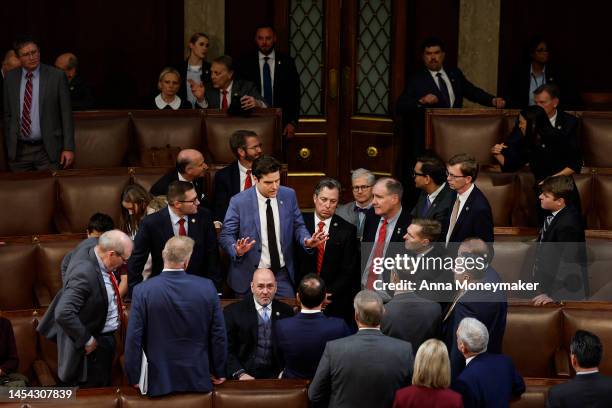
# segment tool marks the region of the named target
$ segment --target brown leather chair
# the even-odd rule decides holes
[[[202,408],[213,407],[213,396],[212,392],[207,394],[189,393],[185,393],[167,396],[159,398],[150,398],[142,395],[137,391],[130,387],[121,387],[121,408],[145,408],[168,407],[195,408]]]
[[[545,407],[548,396],[548,392],[552,386],[565,382],[566,380],[532,378],[525,378],[526,391],[522,395],[521,397],[510,402],[510,407],[515,408],[540,408]]]
[[[597,223],[596,227],[599,229],[612,229],[612,175],[606,174],[597,174],[594,179],[593,188],[593,210],[597,217]]]
[[[36,260],[36,247],[31,244],[8,244],[0,247],[0,282],[0,310],[12,310],[33,308],[35,306],[34,295],[34,286],[37,263]]]
[[[0,218],[0,236],[19,235],[44,234],[55,232],[53,225],[53,218],[56,207],[56,187],[55,180],[49,175],[40,174],[36,176],[44,178],[21,179],[17,177],[13,180],[0,180],[0,199],[3,209]]]
[[[538,207],[540,204],[535,188],[535,178],[532,172],[527,168],[526,168],[516,173],[518,184],[518,196],[516,200],[516,205],[518,205],[518,209],[513,220],[513,226],[522,227],[539,227],[538,212]]]
[[[149,191],[152,186],[164,175],[170,170],[175,167],[138,167],[133,169],[133,182],[139,184]]]
[[[612,269],[612,246],[610,240],[604,239],[589,238],[587,241],[587,252],[589,279],[589,284],[591,296],[590,300],[612,302],[612,275],[609,273]]]
[[[493,220],[494,226],[513,226],[512,219],[515,210],[515,200],[518,190],[518,186],[515,175],[511,173],[503,173],[481,172],[477,175],[476,184],[482,191],[490,203],[493,214]]]
[[[60,268],[62,260],[66,254],[77,246],[82,241],[75,239],[68,239],[49,242],[43,242],[39,244],[37,252],[37,262],[35,291],[39,306],[45,307],[49,305],[62,286],[61,272]]]
[[[309,403],[307,392],[307,386],[308,382],[304,380],[257,380],[244,382],[238,381],[228,381],[221,385],[215,387],[214,394],[214,404],[215,408],[241,408],[247,406],[255,408],[283,408],[287,407],[298,408],[309,408]]]
[[[582,215],[588,218],[588,216],[591,212],[593,197],[593,178],[591,174],[574,174],[573,177],[580,196]]]
[[[119,167],[125,164],[130,140],[128,112],[100,112],[74,113],[74,119],[76,152],[74,165],[74,169],[89,168]]]
[[[518,282],[519,279],[529,283],[533,281],[531,274],[533,267],[534,257],[536,248],[534,244],[520,240],[507,240],[506,237],[501,237],[496,236],[494,244],[494,257],[492,263],[493,268],[498,272],[503,281],[508,282]],[[532,298],[534,294],[527,293],[523,291],[509,292],[506,294],[510,298]]]
[[[585,112],[582,116],[582,124],[580,136],[583,159],[586,167],[601,167],[612,168],[612,115],[610,112],[602,113],[591,113]]]
[[[5,148],[4,147],[5,143],[4,142],[4,126],[0,124],[0,172],[3,172],[8,171],[8,165]]]
[[[124,188],[130,181],[130,176],[120,168],[119,170],[108,175],[99,174],[95,175],[79,174],[60,174],[57,178],[59,194],[59,215],[56,222],[60,232],[84,232],[91,215],[97,212],[105,213],[112,217],[116,224],[119,222],[121,195]]]
[[[568,362],[557,356],[561,347],[563,317],[560,307],[549,306],[545,307],[524,306],[510,305],[508,311],[506,329],[504,336],[502,349],[504,353],[511,357],[519,373],[525,377],[555,377],[568,371]]]

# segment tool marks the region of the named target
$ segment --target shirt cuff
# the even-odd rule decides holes
[[[220,229],[222,227],[223,223],[220,221],[214,221],[214,225],[215,227]]]
[[[85,345],[87,347],[91,346],[94,343],[95,339],[92,335]]]
[[[247,372],[243,369],[241,369],[232,374],[232,377],[237,380],[239,379],[242,374],[246,373]]]

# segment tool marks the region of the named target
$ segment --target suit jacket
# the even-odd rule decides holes
[[[277,322],[275,334],[275,342],[278,356],[284,369],[282,378],[296,378],[309,379],[313,378],[327,342],[351,335],[348,325],[341,318],[327,317],[322,313],[307,314],[299,313],[293,317],[281,320]]]
[[[187,82],[188,59],[187,59],[176,65],[176,68],[180,74],[182,79],[181,85],[177,94],[181,99],[181,100],[191,104],[187,98],[187,88],[190,86]],[[201,83],[205,84],[210,83],[211,79],[211,72],[210,74],[211,65],[208,61],[202,61],[202,70],[200,78]]]
[[[229,286],[238,293],[246,293],[249,289],[253,273],[260,263],[262,246],[261,231],[256,187],[246,190],[232,197],[224,220],[224,224],[219,237],[220,244],[230,258],[228,281]],[[308,231],[305,227],[294,190],[287,187],[281,186],[277,194],[280,223],[280,247],[289,276],[295,283],[294,250],[294,245],[298,244],[304,248],[304,240],[310,238]],[[234,245],[238,238],[249,237],[256,240],[255,244],[243,257],[237,257]]]
[[[442,229],[439,241],[444,241],[447,232],[453,205],[456,198],[456,193],[445,183],[444,187],[436,197],[434,201],[430,206],[428,210],[424,212],[425,201],[427,198],[427,193],[423,191],[420,192],[417,203],[411,212],[412,218],[421,218],[437,220],[441,223]]]
[[[540,291],[556,299],[563,300],[580,300],[589,296],[588,274],[586,265],[587,259],[585,241],[585,234],[581,216],[573,206],[567,206],[557,213],[547,228],[546,232],[540,231],[539,241],[534,269],[534,280],[540,283]]]
[[[252,294],[248,294],[242,301],[227,306],[224,310],[224,315],[227,333],[228,347],[227,378],[232,378],[235,373],[243,369],[248,373],[252,374],[255,367],[255,355],[257,347],[258,333],[258,315]],[[275,331],[279,320],[284,318],[293,316],[293,311],[290,306],[277,300],[272,300],[272,307],[271,315],[272,325],[272,332],[271,337],[274,346]],[[272,353],[272,364],[273,370],[278,374],[282,368],[277,357]]]
[[[411,343],[416,351],[424,341],[430,338],[437,338],[441,335],[442,312],[439,304],[421,297],[413,293],[403,293],[394,296],[385,306],[385,313],[381,322],[381,330],[385,335],[404,340]]]
[[[142,272],[149,255],[152,257],[152,264],[151,277],[159,275],[163,268],[162,251],[167,241],[174,236],[168,206],[158,212],[149,215],[144,218],[134,240],[134,249],[128,263],[128,281],[131,294],[135,285],[143,281]],[[199,207],[197,214],[188,216],[187,235],[194,240],[195,244],[186,273],[209,278],[214,282],[217,288],[221,288],[222,280],[219,264],[219,255],[216,235],[210,211]]]
[[[74,255],[66,274],[66,280],[63,289],[59,291],[47,310],[37,329],[44,337],[57,342],[58,350],[58,376],[63,382],[70,383],[82,382],[88,379],[86,357],[84,348],[91,336],[96,337],[100,335],[105,325],[108,306],[107,292],[95,252],[93,247],[86,251],[80,251]]]
[[[474,357],[451,387],[462,395],[464,408],[471,408],[508,407],[510,399],[520,396],[525,390],[525,385],[522,377],[516,370],[509,356],[485,352]]]
[[[395,391],[411,383],[414,362],[412,346],[407,342],[386,336],[376,329],[364,329],[349,337],[328,342],[326,346],[315,375],[308,391],[309,398],[313,403],[323,405],[329,402],[329,407],[350,408],[392,407]]]
[[[494,232],[492,212],[490,205],[486,197],[475,184],[474,188],[468,197],[458,217],[450,237],[448,245],[451,253],[456,253],[457,248],[460,243],[467,238],[474,237],[480,238],[487,243],[492,243],[494,240]]]
[[[232,86],[231,104],[228,109],[236,112],[240,111],[240,98],[243,96],[251,96],[258,100],[263,100],[254,83],[244,80],[234,79]],[[216,88],[210,83],[205,86],[205,99],[208,103],[208,109],[221,109],[221,105],[220,90]]]
[[[602,408],[612,406],[612,379],[597,372],[592,374],[577,375],[569,382],[553,386],[548,392],[547,408],[582,408],[586,407],[595,408]]]
[[[359,218],[358,213],[355,209],[355,201],[351,201],[351,202],[338,206],[335,214],[357,227],[357,237],[360,242],[363,235],[363,230],[365,222],[365,218],[362,226],[361,224],[361,229],[359,229]]]
[[[61,265],[61,271],[62,283],[65,284],[66,280],[66,274],[71,260],[74,255],[80,251],[88,251],[92,248],[96,246],[98,242],[98,237],[91,237],[86,239],[81,242],[72,250],[66,254],[62,260]]]
[[[64,72],[45,64],[40,64],[39,99],[40,126],[43,144],[51,162],[58,165],[62,150],[75,151],[73,120],[68,83]],[[6,73],[4,84],[4,134],[9,161],[15,160],[20,129],[21,101],[20,96],[20,87],[23,69],[14,69]]]
[[[233,162],[216,173],[213,182],[213,202],[214,220],[223,222],[231,198],[240,192],[240,173],[237,160]]]
[[[452,379],[457,377],[465,365],[463,356],[457,348],[456,331],[462,319],[468,317],[476,318],[486,326],[489,333],[487,352],[498,354],[502,352],[503,337],[505,332],[507,316],[507,300],[504,292],[479,291],[467,291],[454,306],[449,317],[444,323],[445,340],[449,353],[451,365]],[[501,279],[495,270],[489,266],[486,271],[482,281],[486,283],[500,283]]]
[[[463,408],[462,396],[456,392],[446,388],[442,389],[438,389],[412,385],[401,389],[396,392],[393,408],[418,408],[422,407],[437,408]]]
[[[273,89],[273,107],[278,107],[282,108],[282,119],[283,125],[290,123],[297,125],[300,103],[300,81],[294,60],[288,55],[281,53],[275,50]],[[261,76],[259,60],[259,52],[257,51],[240,61],[238,65],[237,70],[239,77],[255,84],[257,90],[260,95],[263,95],[263,90],[261,84]]]
[[[84,80],[80,74],[76,74],[70,82],[69,80],[69,89],[70,93],[72,110],[74,111],[85,110],[90,110],[94,108],[95,102],[92,89]]]
[[[356,238],[355,227],[337,215],[332,215],[329,231],[329,239],[326,243],[322,267],[320,275],[326,284],[327,292],[332,294],[332,303],[325,308],[325,315],[340,317],[351,323],[354,318],[354,312],[352,304],[354,296],[359,290],[359,282],[360,276],[358,267],[359,247]],[[308,273],[317,273],[317,262],[318,250],[307,252],[300,250],[300,258],[299,267],[301,272],[298,281]],[[303,219],[308,230],[312,235],[317,228],[314,224],[314,213],[303,213]]]
[[[158,180],[154,183],[150,190],[150,193],[155,196],[163,195],[167,195],[169,185],[173,182],[179,180],[178,176],[178,172],[176,169],[172,169]],[[194,185],[198,198],[202,204],[208,207],[206,204],[207,203],[206,196],[204,192],[204,181],[203,176],[192,181],[193,186]]]
[[[158,278],[148,280],[134,289],[125,347],[125,370],[130,384],[138,384],[141,372],[142,351],[146,353],[148,364],[148,396],[164,395],[174,392],[208,392],[212,391],[211,373],[217,377],[225,377],[225,367],[227,356],[227,342],[225,326],[221,305],[215,287],[209,280],[187,274],[183,271],[164,271]]]

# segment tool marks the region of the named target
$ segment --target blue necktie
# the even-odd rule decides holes
[[[421,215],[424,216],[426,215],[428,211],[431,206],[431,203],[429,199],[429,196],[426,196],[424,201],[423,210],[423,211]]]
[[[270,57],[264,57],[263,72],[263,97],[268,107],[273,107],[273,98],[272,85],[271,70],[268,61]]]

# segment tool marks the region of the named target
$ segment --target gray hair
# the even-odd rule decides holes
[[[373,185],[375,182],[375,175],[370,171],[366,169],[362,168],[358,168],[358,169],[352,171],[351,180],[352,181],[356,180],[358,178],[366,176],[368,185]]]
[[[475,318],[463,318],[460,323],[457,330],[457,339],[471,352],[479,354],[486,352],[489,338],[489,334],[485,325]]]
[[[113,251],[119,255],[123,255],[126,251],[127,248],[133,245],[132,241],[127,234],[117,229],[113,229],[102,234],[98,239],[98,246],[103,252]]]
[[[374,327],[379,325],[384,312],[384,308],[382,298],[374,291],[365,289],[359,292],[354,299],[354,308],[359,322],[367,326]]]
[[[332,178],[322,178],[317,184],[315,188],[314,193],[317,197],[318,196],[323,188],[327,188],[331,190],[336,189],[337,189],[340,194],[341,189],[341,185],[340,182]]]
[[[175,264],[189,261],[192,253],[195,242],[192,238],[185,236],[174,236],[167,241],[162,252],[162,257],[165,263]]]

